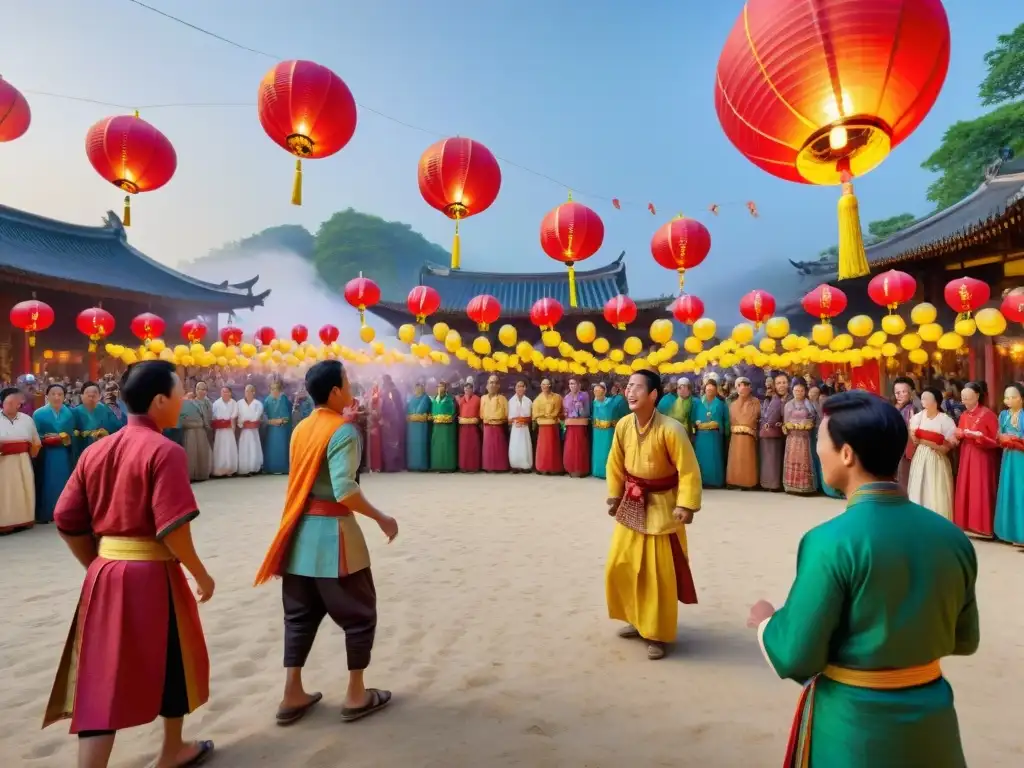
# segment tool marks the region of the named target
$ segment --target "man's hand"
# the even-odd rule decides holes
[[[397,521],[392,517],[385,515],[381,515],[378,524],[382,532],[388,537],[389,543],[393,541],[397,537],[399,530]]]
[[[621,502],[621,498],[608,498],[606,502],[608,506],[608,515],[613,517],[616,515],[619,505]]]
[[[676,506],[673,511],[673,517],[675,521],[684,524],[691,524],[694,518],[694,511],[685,508]]]
[[[215,583],[213,579],[207,572],[196,578],[196,592],[198,603],[205,603],[211,599],[215,590]]]
[[[774,607],[768,602],[762,599],[757,601],[751,608],[747,622],[747,628],[756,628],[765,620],[773,616],[775,612]]]

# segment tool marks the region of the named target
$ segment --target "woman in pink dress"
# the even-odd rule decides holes
[[[970,382],[961,390],[961,399],[966,409],[961,415],[955,434],[960,442],[960,453],[954,501],[954,522],[967,533],[984,538],[992,538],[997,493],[1000,456],[1000,447],[997,441],[999,428],[998,419],[994,412],[982,404],[987,393],[985,382]]]
[[[366,422],[367,438],[365,442],[365,461],[368,472],[383,472],[383,445],[382,422],[383,416],[382,411],[381,392],[378,386],[374,385],[369,394],[366,405]]]

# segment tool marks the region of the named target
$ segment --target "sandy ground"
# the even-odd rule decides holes
[[[203,513],[194,526],[197,544],[219,586],[213,600],[201,609],[213,665],[212,701],[188,720],[188,733],[217,741],[216,765],[226,768],[453,767],[744,766],[779,766],[798,688],[770,673],[745,622],[748,606],[757,597],[785,598],[801,532],[841,509],[841,502],[754,493],[712,492],[690,531],[693,566],[701,604],[681,609],[679,646],[661,662],[647,662],[643,644],[619,639],[605,613],[602,572],[612,521],[605,515],[603,482],[563,478],[404,474],[364,478],[364,488],[377,505],[399,517],[401,537],[388,546],[374,526],[364,524],[374,560],[380,619],[369,683],[395,691],[392,708],[356,725],[338,720],[345,673],[343,634],[327,620],[307,667],[307,684],[325,692],[325,701],[298,726],[275,728],[273,717],[283,684],[280,596],[276,582],[254,590],[250,583],[280,515],[284,478],[233,479],[195,486]],[[76,740],[59,724],[40,732],[39,723],[80,585],[81,572],[50,527],[0,539],[0,766],[73,766]],[[979,543],[982,646],[976,657],[943,662],[954,688],[969,764],[988,768],[1023,765],[1024,660],[1024,554],[1003,545]],[[159,734],[155,724],[119,735],[113,765],[129,768],[148,766]]]

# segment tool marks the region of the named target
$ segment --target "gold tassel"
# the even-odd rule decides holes
[[[461,247],[459,229],[459,220],[456,219],[455,231],[452,248],[451,259],[451,269],[456,270],[460,269],[461,263]]]
[[[32,333],[28,333],[28,343],[30,348],[34,348],[36,345],[36,336]]]
[[[578,306],[577,301],[577,297],[575,273],[574,264],[569,261],[568,267],[569,299],[570,307],[575,308]]]
[[[292,205],[302,206],[302,163],[301,159],[297,159],[296,161],[291,200]]]
[[[122,222],[123,226],[127,227],[131,226],[131,217],[130,196],[126,195],[124,199],[124,203],[123,216]]]
[[[842,185],[842,194],[838,202],[839,237],[838,242],[838,279],[843,280],[861,277],[870,273],[863,242],[858,202],[854,194],[852,182],[847,179]]]

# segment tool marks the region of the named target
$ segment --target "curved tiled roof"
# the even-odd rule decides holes
[[[104,226],[94,227],[62,222],[0,205],[0,270],[103,288],[116,292],[198,303],[225,310],[254,307],[262,304],[269,291],[253,295],[252,288],[258,278],[236,285],[208,283],[178,272],[151,259],[128,244],[125,229],[116,214],[109,212]]]

